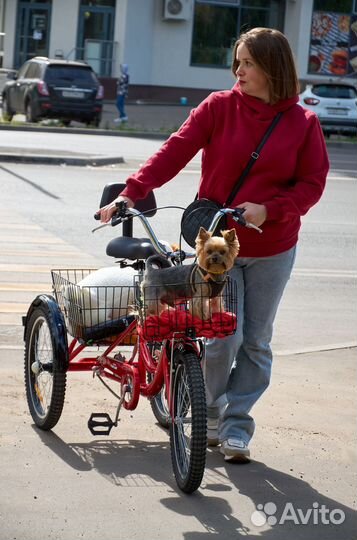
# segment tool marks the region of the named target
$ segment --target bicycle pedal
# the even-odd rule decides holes
[[[92,413],[88,421],[88,427],[93,435],[109,435],[112,428],[115,424],[107,413]]]

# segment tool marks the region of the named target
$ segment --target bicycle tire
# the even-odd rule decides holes
[[[24,369],[26,393],[30,413],[36,425],[43,430],[50,430],[57,424],[62,413],[65,398],[66,384],[66,372],[64,368],[63,357],[68,351],[66,338],[60,330],[53,311],[54,299],[49,297],[52,307],[46,301],[40,302],[29,310],[28,318],[25,331],[25,354]]]
[[[157,421],[163,428],[168,429],[170,425],[170,416],[168,406],[165,395],[165,388],[163,387],[157,395],[150,399],[150,405],[153,413]],[[148,373],[149,383],[152,375]]]
[[[170,424],[170,436],[172,464],[177,485],[184,493],[192,493],[198,489],[202,480],[205,468],[207,440],[207,420],[205,388],[201,366],[198,356],[193,352],[176,350],[173,357],[174,367],[172,386],[172,400],[173,420]]]
[[[160,391],[154,396],[150,398],[150,405],[153,413],[157,421],[163,428],[168,429],[171,422],[169,410],[168,405],[166,398],[166,389],[164,384]],[[152,342],[154,343],[148,344],[148,349],[155,362],[158,360],[155,354],[155,350],[160,350],[162,346],[162,343]],[[149,384],[153,380],[154,374],[150,372],[147,372],[147,381]]]

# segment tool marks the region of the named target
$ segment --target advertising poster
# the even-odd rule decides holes
[[[350,15],[335,13],[313,11],[309,60],[309,65],[308,69],[309,73],[315,73],[321,75],[328,75],[343,76],[347,74],[349,70],[349,50],[350,28],[351,19]]]
[[[355,73],[357,77],[357,15],[353,15],[351,18],[350,32],[349,51],[349,73]]]

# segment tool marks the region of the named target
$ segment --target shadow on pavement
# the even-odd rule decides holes
[[[66,463],[76,470],[81,471],[95,470],[112,483],[119,486],[133,486],[133,487],[162,485],[176,488],[171,467],[169,442],[154,442],[130,440],[97,439],[88,443],[67,443],[53,432],[44,432],[32,426],[45,445]]]
[[[199,491],[190,496],[183,494],[176,485],[171,467],[169,442],[151,442],[135,440],[114,440],[102,439],[87,443],[66,443],[53,432],[42,432],[33,427],[43,443],[75,470],[82,471],[94,470],[118,487],[169,487],[174,493],[172,497],[161,499],[161,503],[167,509],[183,516],[195,517],[205,532],[187,531],[183,533],[184,540],[201,540],[209,533],[218,535],[226,540],[258,536],[264,540],[318,540],[354,540],[357,526],[356,511],[320,493],[306,482],[283,472],[268,467],[264,464],[256,461],[243,465],[225,463],[218,451],[208,452],[204,481]],[[236,517],[239,513],[239,508],[233,508],[224,498],[224,493],[236,490],[241,495],[250,499],[252,508],[251,513],[254,523],[247,525],[247,502],[244,502],[244,524]],[[346,518],[339,525],[329,521],[329,513],[335,509],[339,511],[333,515],[338,522],[343,514]],[[270,528],[255,521],[254,517],[269,519]],[[323,517],[319,511],[325,507],[329,512]],[[257,517],[257,509],[263,512]],[[307,523],[303,524],[304,515]],[[222,494],[219,498],[216,493]]]
[[[258,536],[264,540],[352,540],[356,538],[357,514],[354,510],[320,493],[306,482],[282,472],[268,467],[263,463],[254,461],[248,464],[242,465],[225,463],[218,452],[213,452],[208,455],[206,469],[213,471],[224,468],[225,483],[229,480],[242,496],[248,497],[253,502],[251,514],[253,521],[269,518],[271,524],[269,530],[266,526],[250,524],[248,529],[246,519],[244,526],[236,516],[240,514],[238,508],[232,509],[228,501],[208,495],[214,486],[208,485],[202,488],[194,500],[179,493],[180,498],[174,497],[161,500],[162,504],[169,509],[185,516],[194,516],[208,532],[188,531],[183,534],[184,540],[201,540],[209,532],[218,535],[226,540]],[[331,511],[338,508],[338,512],[332,516],[339,520],[344,514],[345,520],[339,525],[331,523],[324,524],[318,510],[324,506]],[[264,508],[267,503],[271,503],[267,508],[270,513],[265,515]],[[307,524],[301,523],[305,516]],[[257,510],[261,510],[261,514],[257,517]],[[327,513],[324,520],[328,519]]]

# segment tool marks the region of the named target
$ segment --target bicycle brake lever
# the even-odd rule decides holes
[[[92,233],[96,232],[96,231],[101,229],[110,225],[110,223],[106,223],[102,224],[99,226],[91,230],[93,231],[91,231]]]
[[[238,222],[239,224],[248,228],[251,228],[255,230],[260,233],[264,232],[263,231],[262,229],[257,226],[256,226],[250,222],[246,221],[246,220],[243,215],[245,208],[235,208],[236,214],[232,216],[234,221]]]
[[[109,227],[107,226],[111,224],[109,223],[104,223],[101,225],[98,226],[100,227],[94,227],[96,228],[92,229],[92,233],[96,231],[99,231],[99,229],[103,229],[103,227]]]
[[[257,232],[262,233],[263,233],[263,230],[257,226],[256,226],[253,224],[249,222],[246,222],[245,226],[248,228],[251,228],[256,230]]]

